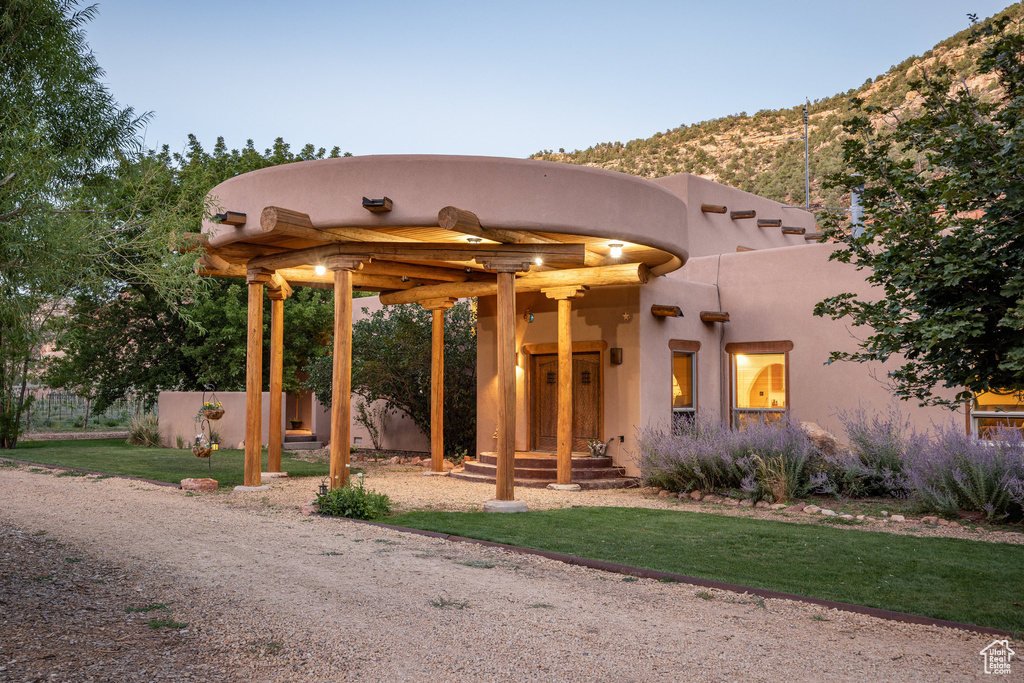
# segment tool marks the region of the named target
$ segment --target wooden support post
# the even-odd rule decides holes
[[[334,271],[334,327],[331,414],[330,473],[330,488],[344,487],[349,483],[351,414],[351,363],[352,341],[352,263],[324,264]]]
[[[245,438],[244,485],[254,487],[261,486],[261,435],[262,393],[263,301],[263,281],[249,277],[248,284],[247,357],[246,370],[246,421]]]
[[[456,300],[449,298],[424,301],[420,304],[425,308],[432,311],[431,415],[431,472],[444,473],[444,440],[443,436],[444,412],[444,321],[445,311],[453,306]]]
[[[514,272],[497,272],[498,289],[497,296],[497,364],[499,400],[498,405],[498,427],[496,489],[496,499],[500,501],[514,501],[514,473],[516,421],[516,396],[515,299]]]
[[[558,335],[558,374],[557,403],[558,407],[557,426],[557,460],[556,483],[560,485],[572,485],[572,459],[573,425],[571,304],[571,300],[582,295],[587,287],[563,287],[543,290],[545,295],[558,301],[558,317],[557,321]]]
[[[282,430],[283,338],[283,311],[284,301],[288,294],[283,290],[268,292],[271,303],[270,376],[270,389],[268,457],[267,471],[274,473],[281,471]]]

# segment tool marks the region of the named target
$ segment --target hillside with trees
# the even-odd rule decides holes
[[[787,109],[761,110],[750,116],[747,112],[657,132],[647,139],[600,143],[583,150],[542,150],[529,158],[605,168],[648,178],[688,172],[782,202],[802,206],[804,202],[803,102]],[[902,112],[919,108],[923,99],[909,84],[943,65],[952,70],[961,83],[983,97],[998,98],[999,85],[994,75],[979,73],[976,63],[983,46],[968,44],[972,30],[968,28],[937,44],[923,55],[910,57],[877,77],[868,79],[859,87],[809,103],[809,125],[811,206],[848,206],[849,196],[836,189],[823,188],[824,179],[842,168],[843,123],[849,118],[849,101],[855,96],[870,106],[876,107],[873,123],[877,126],[892,125],[893,119],[882,111]],[[1020,30],[1018,24],[1024,17],[1024,3],[1017,3],[995,16],[1011,18],[1008,30]]]

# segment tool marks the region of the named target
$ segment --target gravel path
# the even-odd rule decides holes
[[[132,481],[35,473],[26,468],[4,467],[0,469],[0,535],[4,563],[0,583],[0,680],[188,680],[317,681],[321,680],[478,681],[955,680],[984,679],[980,652],[993,638],[950,629],[901,624],[789,602],[622,577],[540,558],[395,532],[341,520],[302,517],[296,509],[318,482],[299,479],[261,493],[194,494]],[[435,505],[477,505],[492,492],[472,483],[398,472],[386,477],[370,475],[370,486],[396,496],[403,507],[432,500]],[[126,606],[167,605],[155,613],[189,625],[183,629],[152,629],[145,623],[153,614],[127,614]],[[625,496],[667,506],[665,499],[645,499],[637,492],[595,492],[560,504],[600,504]],[[522,490],[523,497],[536,509],[555,492]],[[113,630],[123,648],[68,645],[100,642]],[[37,617],[48,606],[54,610],[50,624]]]

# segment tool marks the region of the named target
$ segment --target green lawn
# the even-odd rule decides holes
[[[221,487],[231,487],[243,484],[244,450],[224,449],[213,452],[211,461],[194,457],[191,450],[137,447],[126,444],[123,439],[81,440],[20,442],[14,451],[0,451],[0,457],[8,457],[34,463],[57,465],[106,473],[127,475],[177,484],[184,478],[215,478]],[[295,460],[282,453],[282,469],[294,477],[323,477],[328,475],[329,465]],[[265,450],[262,456],[263,471],[266,470],[267,456]]]
[[[1024,602],[1024,546],[945,538],[921,538],[815,524],[798,524],[675,511],[634,508],[576,507],[569,509],[511,514],[432,512],[411,512],[385,519],[388,523],[737,584],[1021,632],[1024,628]]]

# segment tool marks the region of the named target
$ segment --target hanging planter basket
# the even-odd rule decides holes
[[[225,412],[223,408],[210,408],[201,410],[202,415],[205,419],[212,420],[218,420],[222,418]]]
[[[193,455],[198,458],[210,458],[212,451],[212,447],[208,445],[203,445],[197,444],[192,447]]]

